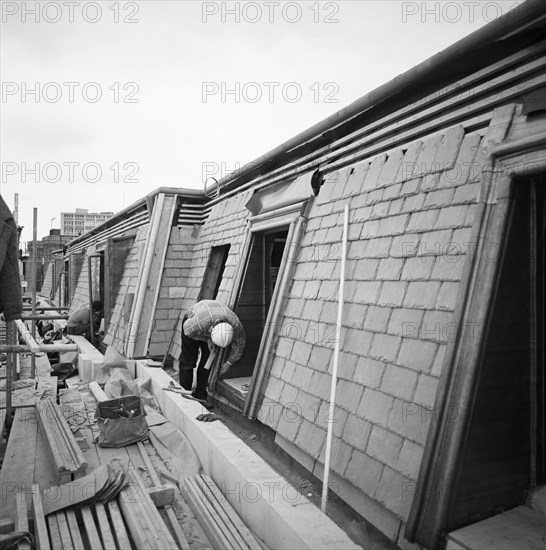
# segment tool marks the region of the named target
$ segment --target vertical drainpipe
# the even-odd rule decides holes
[[[132,309],[129,327],[129,335],[126,348],[126,355],[129,359],[133,357],[139,325],[145,298],[157,235],[158,234],[160,221],[165,199],[165,193],[160,193],[157,197],[153,211],[145,252],[144,260],[141,277],[137,284],[137,288],[134,305]]]

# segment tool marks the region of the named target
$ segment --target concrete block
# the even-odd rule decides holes
[[[355,449],[346,470],[346,474],[347,479],[369,496],[373,496],[378,485],[383,467],[381,463],[361,452]]]
[[[438,384],[438,378],[421,374],[418,383],[414,398],[414,402],[418,403],[430,409],[434,408]]]
[[[418,376],[414,371],[405,368],[401,368],[395,365],[387,365],[382,380],[380,388],[384,392],[404,400],[411,400],[416,384]]]
[[[389,412],[393,406],[394,400],[392,397],[382,392],[367,388],[366,388],[360,403],[357,413],[359,416],[373,423],[387,427],[389,416]]]
[[[342,439],[348,444],[361,452],[365,451],[372,428],[372,424],[368,421],[364,420],[353,414],[349,413],[349,414],[342,430]]]
[[[404,261],[400,258],[392,258],[388,257],[390,258],[385,258],[380,261],[379,268],[377,272],[377,279],[384,280],[398,280],[400,276],[403,266]]]
[[[391,407],[388,418],[388,428],[403,437],[424,446],[430,421],[434,412],[418,404],[396,399]]]
[[[361,356],[356,364],[353,378],[355,382],[369,388],[378,388],[380,384],[384,371],[385,367],[384,363],[370,358]]]
[[[414,481],[417,480],[423,454],[423,447],[405,439],[396,462],[395,470]]]
[[[406,291],[407,283],[400,281],[385,281],[382,286],[380,294],[377,303],[382,306],[399,307],[402,305]]]
[[[437,350],[438,344],[426,341],[413,339],[403,339],[396,363],[401,366],[411,369],[418,372],[430,372]]]
[[[396,359],[400,345],[402,339],[398,336],[387,334],[376,334],[375,333],[370,351],[370,357],[387,362],[392,362]]]
[[[386,506],[390,510],[405,521],[408,517],[415,488],[415,483],[387,466],[383,470],[376,492],[376,498]]]
[[[404,440],[399,436],[378,426],[373,426],[366,450],[366,454],[393,468],[394,468]]]
[[[364,328],[373,332],[386,332],[388,324],[392,309],[383,307],[369,306],[366,315],[364,324]]]

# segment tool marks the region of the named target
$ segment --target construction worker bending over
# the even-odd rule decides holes
[[[195,398],[203,401],[207,400],[207,385],[210,369],[219,348],[225,348],[231,345],[230,354],[222,366],[219,375],[224,376],[228,371],[242,356],[246,342],[246,338],[244,329],[236,314],[220,302],[216,300],[202,300],[190,308],[183,319],[182,328],[182,340],[179,373],[179,383],[185,390],[192,390],[193,378],[193,370],[197,365],[196,387],[191,393]],[[197,366],[199,350],[201,350],[201,357]]]
[[[91,340],[91,330],[93,330],[95,334],[99,328],[102,315],[103,304],[99,301],[95,301],[92,303],[93,311],[93,328],[90,324],[89,305],[87,304],[76,309],[69,317],[66,327],[67,334],[72,335],[84,335],[86,339]]]

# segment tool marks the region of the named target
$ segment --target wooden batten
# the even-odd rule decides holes
[[[49,451],[55,465],[57,476],[59,483],[69,482],[85,475],[88,465],[81,450],[60,410],[59,406],[48,400],[44,400],[35,404],[38,422],[46,440]]]

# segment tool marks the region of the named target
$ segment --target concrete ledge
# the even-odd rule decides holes
[[[354,550],[362,548],[353,543],[344,531],[278,474],[260,457],[221,422],[205,423],[196,420],[196,416],[206,411],[202,406],[173,393],[161,391],[173,379],[161,369],[148,367],[138,360],[136,366],[136,376],[151,378],[151,390],[160,404],[164,415],[186,434],[200,458],[205,472],[211,476],[230,503],[256,535],[272,549],[333,549]]]

